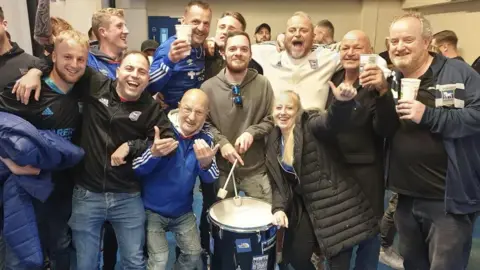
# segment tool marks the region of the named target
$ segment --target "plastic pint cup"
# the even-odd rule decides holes
[[[175,25],[176,33],[178,41],[179,40],[183,40],[187,42],[189,44],[191,44],[192,28],[192,26],[190,25]],[[191,54],[191,50],[190,50],[186,52],[184,56],[186,57],[190,55]]]
[[[402,79],[401,80],[401,95],[400,99],[407,100],[415,100],[418,92],[421,80],[420,79],[404,78]]]
[[[377,61],[377,55],[375,54],[361,54],[360,57],[360,62],[359,71],[361,74],[364,70],[364,68],[367,64],[374,65],[375,65]]]

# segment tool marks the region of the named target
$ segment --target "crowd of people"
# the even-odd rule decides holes
[[[277,261],[281,269],[350,269],[352,255],[356,269],[377,269],[379,260],[395,269],[447,270],[467,268],[475,222],[480,206],[480,136],[480,75],[459,56],[456,33],[446,30],[434,34],[431,24],[422,14],[409,12],[392,20],[386,42],[386,51],[377,53],[373,62],[362,65],[361,57],[375,54],[368,35],[361,30],[351,30],[337,42],[334,38],[334,25],[326,19],[314,24],[306,12],[295,12],[286,23],[286,28],[272,41],[272,29],[266,22],[256,27],[252,38],[245,31],[247,22],[240,12],[226,11],[217,19],[212,19],[212,7],[204,1],[194,0],[186,4],[181,23],[192,27],[191,40],[172,36],[160,45],[154,39],[143,42],[140,51],[128,50],[128,30],[123,9],[107,8],[94,12],[89,35],[77,31],[64,19],[50,16],[48,0],[39,0],[33,38],[45,48],[39,58],[26,54],[8,34],[7,21],[0,6],[0,175],[3,222],[0,250],[0,269],[94,270],[100,268],[100,257],[103,249],[103,269],[114,269],[118,260],[124,269],[165,270],[170,256],[166,232],[174,233],[177,247],[175,269],[207,269],[211,250],[208,210],[218,201],[217,191],[225,186],[230,171],[236,163],[234,184],[246,195],[272,204],[272,224],[279,227]],[[203,198],[199,227],[192,208],[194,187],[198,180]],[[412,97],[407,96],[403,79],[419,79],[418,89]],[[383,209],[386,190],[392,191],[388,209]],[[393,239],[398,232],[399,254],[393,249]],[[233,196],[234,183],[230,181],[226,187],[229,197]]]

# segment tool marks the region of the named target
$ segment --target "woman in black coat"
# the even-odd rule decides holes
[[[303,112],[299,97],[294,91],[286,91],[276,96],[273,112],[273,116],[276,127],[268,137],[266,166],[271,180],[273,196],[272,209],[274,216],[273,223],[286,228],[283,252],[285,261],[298,270],[315,270],[314,266],[311,262],[312,253],[318,249],[326,257],[331,269],[349,269],[351,256],[353,247],[363,241],[375,236],[378,232],[378,225],[371,208],[357,183],[341,167],[341,162],[335,161],[335,148],[322,142],[322,136],[328,131],[336,130],[347,124],[355,104],[352,99],[357,94],[354,88],[341,85],[337,88],[331,85],[336,100],[326,112]]]

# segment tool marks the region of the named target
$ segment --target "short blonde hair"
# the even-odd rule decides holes
[[[88,50],[89,48],[89,40],[87,36],[80,32],[75,30],[67,30],[59,33],[56,37],[54,41],[54,48],[57,48],[62,42],[72,40],[84,47]]]
[[[109,26],[111,17],[115,16],[117,17],[124,18],[124,11],[123,9],[111,8],[105,8],[95,12],[92,17],[92,29],[97,39],[100,39],[99,30],[100,27],[104,27]]]
[[[433,30],[430,21],[424,17],[424,15],[418,12],[415,12],[411,11],[395,18],[394,19],[391,24],[390,29],[392,25],[400,20],[407,18],[414,18],[418,20],[420,22],[422,30],[422,37],[425,39],[432,39],[433,35]]]
[[[52,35],[55,36],[59,35],[62,31],[71,30],[73,30],[73,27],[65,20],[59,17],[55,17],[53,15],[50,19],[51,21]]]

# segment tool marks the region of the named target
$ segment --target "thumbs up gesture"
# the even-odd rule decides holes
[[[348,101],[352,99],[357,95],[357,91],[356,88],[351,85],[342,83],[337,87],[330,81],[328,82],[332,90],[333,95],[334,95],[336,100],[341,101]]]
[[[196,157],[199,162],[200,166],[204,169],[209,168],[215,156],[219,149],[220,145],[218,144],[213,148],[210,147],[205,140],[201,139],[196,139],[193,146]]]
[[[163,139],[160,138],[160,132],[159,128],[156,126],[154,127],[155,133],[155,135],[153,143],[151,147],[151,150],[152,156],[156,157],[160,157],[165,156],[169,154],[178,147],[178,142],[171,138]]]

